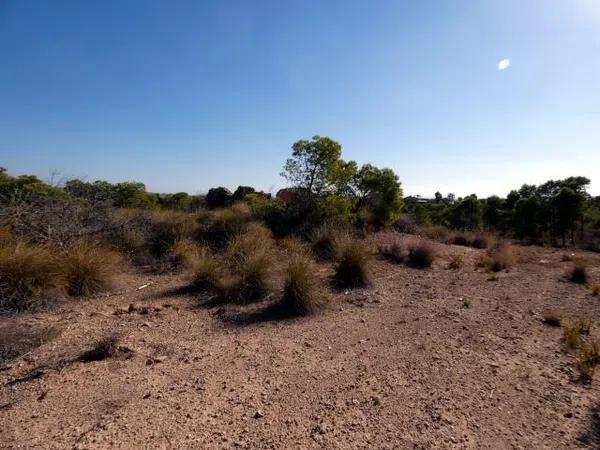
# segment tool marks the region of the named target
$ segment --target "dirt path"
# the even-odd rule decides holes
[[[590,387],[574,382],[574,358],[561,350],[561,330],[542,324],[541,313],[551,307],[567,318],[586,316],[600,322],[600,300],[583,287],[559,280],[569,263],[561,262],[561,252],[536,248],[521,249],[524,262],[490,282],[487,274],[473,270],[472,260],[477,250],[448,246],[442,251],[465,253],[466,267],[458,271],[447,270],[441,257],[433,269],[421,271],[377,260],[373,288],[337,294],[329,310],[319,316],[285,321],[255,311],[263,306],[240,308],[201,307],[193,297],[170,292],[183,284],[181,277],[141,276],[130,280],[128,293],[72,304],[64,311],[17,318],[24,325],[52,324],[61,334],[0,373],[0,447],[5,448],[400,448],[488,448],[600,448],[600,399],[598,381]],[[93,340],[113,330],[119,332],[123,346],[118,357],[92,363],[72,362]],[[44,373],[34,380],[13,382],[38,367]],[[600,278],[600,266],[596,258],[592,276]],[[124,312],[130,302],[139,307],[136,311]],[[138,292],[133,288],[150,282],[154,284]],[[597,326],[591,333],[600,339]]]

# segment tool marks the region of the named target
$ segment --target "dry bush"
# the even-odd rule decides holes
[[[201,251],[201,247],[195,242],[190,239],[182,239],[176,241],[171,248],[169,254],[169,261],[171,266],[175,268],[191,268],[194,261]]]
[[[582,341],[581,339],[581,335],[589,335],[593,323],[591,319],[587,318],[580,318],[574,322],[569,324],[564,327],[563,334],[563,341],[567,349],[573,350],[579,347]]]
[[[370,284],[370,268],[373,256],[367,245],[363,241],[349,237],[348,238],[336,240],[335,249],[335,254],[336,264],[334,278],[339,287],[360,287]]]
[[[198,290],[209,290],[218,286],[219,281],[222,271],[222,267],[220,262],[216,256],[206,248],[200,248],[196,253],[187,256],[192,256],[189,262],[191,270],[191,287]]]
[[[437,254],[435,247],[431,244],[426,241],[420,241],[420,242],[413,244],[409,247],[407,258],[407,262],[411,267],[418,268],[430,268]]]
[[[304,255],[311,256],[312,252],[309,246],[305,242],[300,239],[296,237],[287,237],[282,239],[278,242],[279,248],[283,250],[286,254],[291,255]]]
[[[472,237],[470,234],[462,232],[456,232],[453,237],[452,240],[452,245],[467,246],[471,246],[472,242]]]
[[[556,311],[552,310],[548,310],[543,313],[543,318],[542,322],[547,325],[554,327],[560,327],[561,325],[561,321],[562,321],[560,316]]]
[[[600,344],[597,342],[588,343],[581,343],[577,357],[576,367],[580,373],[582,381],[587,382],[592,382],[596,367],[600,364]]]
[[[285,269],[285,282],[282,300],[282,305],[293,314],[300,315],[305,315],[313,313],[322,308],[326,303],[328,299],[323,281],[318,276],[316,267],[313,262],[306,254],[296,253],[291,259]]]
[[[491,260],[489,256],[485,254],[482,254],[478,255],[475,261],[475,267],[480,268],[487,268],[491,265]]]
[[[464,259],[462,255],[458,255],[454,254],[456,255],[451,255],[449,264],[448,265],[448,269],[455,270],[462,268],[464,264]]]
[[[237,203],[228,208],[221,208],[210,211],[206,211],[199,215],[198,219],[199,227],[197,234],[198,239],[212,245],[219,246],[223,246],[227,244],[231,237],[244,231],[249,223],[252,219],[252,214],[247,204],[243,203]]]
[[[597,296],[600,295],[600,283],[595,283],[590,285],[590,289],[593,296]]]
[[[439,225],[434,225],[430,226],[420,227],[419,232],[420,235],[426,238],[440,242],[447,243],[452,241],[452,232],[447,228],[443,226]]]
[[[401,264],[405,262],[406,258],[406,251],[401,245],[397,243],[392,244],[387,246],[380,246],[378,250],[379,254],[388,260],[392,262],[397,264]]]
[[[68,294],[76,297],[89,296],[110,289],[113,285],[114,281],[121,271],[123,259],[119,253],[97,244],[82,242],[69,249],[61,259],[61,270],[63,274],[66,289]]]
[[[567,275],[570,282],[580,284],[585,284],[588,278],[587,269],[587,262],[583,259],[575,259],[573,266],[570,270]]]
[[[490,255],[489,270],[496,272],[509,269],[514,266],[517,262],[517,255],[516,251],[512,245],[508,243],[499,243],[493,247],[490,251]]]
[[[485,249],[491,247],[494,241],[494,239],[490,234],[484,233],[480,233],[475,236],[472,240],[471,245],[473,248],[480,249]]]
[[[312,242],[312,250],[317,256],[325,260],[331,260],[335,258],[336,248],[338,241],[346,241],[351,239],[348,230],[331,224],[324,224],[313,231],[310,237],[310,241]]]
[[[194,215],[179,211],[165,210],[167,211],[154,211],[148,212],[149,220],[149,237],[148,242],[150,254],[156,258],[161,258],[168,254],[169,251],[176,241],[192,237],[196,229],[196,223]]]
[[[269,251],[262,250],[249,254],[244,254],[239,256],[234,260],[233,269],[234,276],[238,277],[240,281],[239,288],[233,297],[229,294],[230,300],[242,303],[258,300],[270,293],[273,287],[273,261],[272,256]]]
[[[39,306],[53,294],[62,289],[64,285],[64,278],[61,269],[61,265],[52,249],[46,246],[36,246],[21,242],[16,242],[0,247],[0,310],[22,311]]]
[[[241,257],[250,255],[259,252],[272,252],[275,246],[275,242],[272,235],[271,231],[263,225],[258,223],[252,222],[247,225],[245,232],[237,234],[230,239],[227,250],[227,254],[231,260]]]
[[[116,352],[119,339],[116,334],[112,334],[100,339],[94,343],[93,347],[89,350],[80,355],[79,360],[83,362],[87,362],[100,361],[108,358],[113,356]]]

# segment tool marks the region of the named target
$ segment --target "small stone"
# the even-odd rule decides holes
[[[564,415],[565,418],[571,418],[573,417],[573,413],[571,412],[566,412]]]
[[[143,399],[147,399],[151,397],[151,393],[149,392],[148,392],[144,394]]]
[[[259,410],[257,410],[254,415],[253,417],[256,419],[263,418],[264,416],[264,414]]]

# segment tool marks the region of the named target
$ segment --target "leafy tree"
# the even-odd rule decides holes
[[[558,235],[562,237],[563,246],[565,243],[567,232],[571,231],[571,240],[573,240],[576,220],[581,218],[583,211],[584,197],[576,192],[571,187],[563,186],[552,200],[553,216],[552,230],[554,235]]]
[[[483,219],[484,223],[488,228],[493,229],[499,229],[501,224],[501,219],[502,215],[501,211],[503,204],[503,200],[499,197],[494,195],[487,198],[484,205],[483,214]]]
[[[437,203],[441,203],[443,199],[443,197],[442,195],[439,191],[434,194],[435,198],[435,202]]]
[[[389,168],[380,169],[370,164],[366,164],[361,167],[354,180],[355,189],[359,197],[359,204],[368,208],[374,217],[377,226],[381,226],[398,220],[403,207],[403,202],[401,185],[396,174]]]
[[[520,238],[530,237],[531,238],[535,238],[539,236],[540,228],[538,221],[541,207],[540,199],[536,196],[532,196],[527,198],[521,198],[516,202],[513,220],[513,228],[516,236]]]
[[[292,145],[292,157],[287,160],[281,175],[293,185],[306,192],[310,201],[322,194],[344,189],[353,176],[356,169],[355,163],[347,163],[341,160],[341,145],[329,137],[314,136],[311,140],[300,140]]]
[[[457,229],[475,230],[481,228],[482,222],[482,208],[480,203],[475,194],[466,197],[452,208],[450,218],[451,227]]]

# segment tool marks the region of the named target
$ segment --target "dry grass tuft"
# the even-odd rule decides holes
[[[312,244],[312,248],[315,254],[319,257],[326,260],[333,260],[336,256],[336,247],[338,247],[338,242],[344,242],[352,239],[348,231],[342,228],[328,224],[324,224],[313,231],[310,237]]]
[[[383,246],[379,247],[378,251],[380,255],[381,255],[388,260],[394,263],[399,264],[404,263],[406,259],[406,252],[402,246],[398,243],[394,243],[388,246]]]
[[[407,262],[411,267],[420,268],[422,269],[431,267],[431,266],[437,255],[435,247],[431,244],[425,241],[422,241],[409,247],[407,258]]]
[[[206,248],[199,248],[195,254],[194,253],[190,260],[191,274],[191,287],[200,291],[213,289],[213,288],[217,287],[222,270],[220,262],[216,256]]]
[[[10,243],[0,248],[0,310],[23,311],[39,306],[55,291],[62,289],[64,285],[64,279],[60,264],[50,247],[28,245],[22,241],[17,243]]]
[[[567,275],[570,282],[580,284],[585,284],[588,278],[587,269],[587,262],[583,259],[575,259],[573,266],[570,270]]]
[[[576,349],[582,344],[581,335],[589,335],[593,323],[591,319],[587,318],[581,318],[570,324],[565,326],[563,330],[563,341],[567,349],[572,350]]]
[[[123,259],[119,253],[104,247],[94,244],[82,242],[70,249],[64,256],[61,261],[62,270],[66,289],[69,295],[79,297],[92,295],[111,288],[117,276],[121,270]]]
[[[600,364],[600,344],[597,342],[592,342],[588,344],[584,342],[580,347],[577,357],[576,367],[580,373],[582,381],[587,382],[592,382],[596,367]]]
[[[450,257],[450,261],[448,265],[448,269],[455,270],[462,268],[464,264],[464,259],[462,255],[453,255]]]
[[[590,285],[590,289],[593,296],[597,296],[600,295],[600,283],[595,283]]]
[[[554,327],[559,327],[561,326],[561,322],[562,320],[560,316],[556,311],[552,310],[548,310],[543,313],[543,318],[542,322],[547,325]]]
[[[471,246],[471,241],[472,243],[471,237],[469,234],[457,232],[452,239],[452,243],[453,245],[466,246]]]
[[[99,340],[94,343],[93,348],[83,353],[78,359],[83,362],[87,362],[100,361],[108,358],[113,356],[116,352],[119,339],[116,334],[112,334]]]
[[[490,251],[490,260],[488,268],[493,272],[497,272],[511,268],[517,263],[518,257],[515,248],[511,244],[505,243],[501,243],[494,246]]]
[[[287,237],[282,239],[278,242],[279,248],[283,250],[286,254],[291,255],[305,255],[310,256],[312,253],[312,251],[308,245],[300,239],[296,237]]]
[[[252,214],[247,204],[243,203],[237,203],[228,208],[222,208],[209,211],[205,211],[199,215],[198,220],[200,227],[198,231],[198,239],[212,245],[225,246],[234,235],[242,233],[252,220]]]
[[[485,249],[491,246],[494,240],[492,236],[489,234],[487,234],[482,233],[477,235],[472,239],[471,246],[477,249]]]
[[[370,284],[370,267],[373,255],[367,245],[363,241],[349,237],[344,239],[340,239],[336,241],[335,251],[336,263],[334,278],[339,287],[347,287],[351,288],[365,286]]]
[[[305,315],[313,313],[321,309],[326,303],[328,299],[324,285],[322,281],[318,276],[316,268],[312,260],[304,254],[296,253],[291,259],[285,270],[285,282],[282,300],[282,306],[293,314],[298,315]]]

